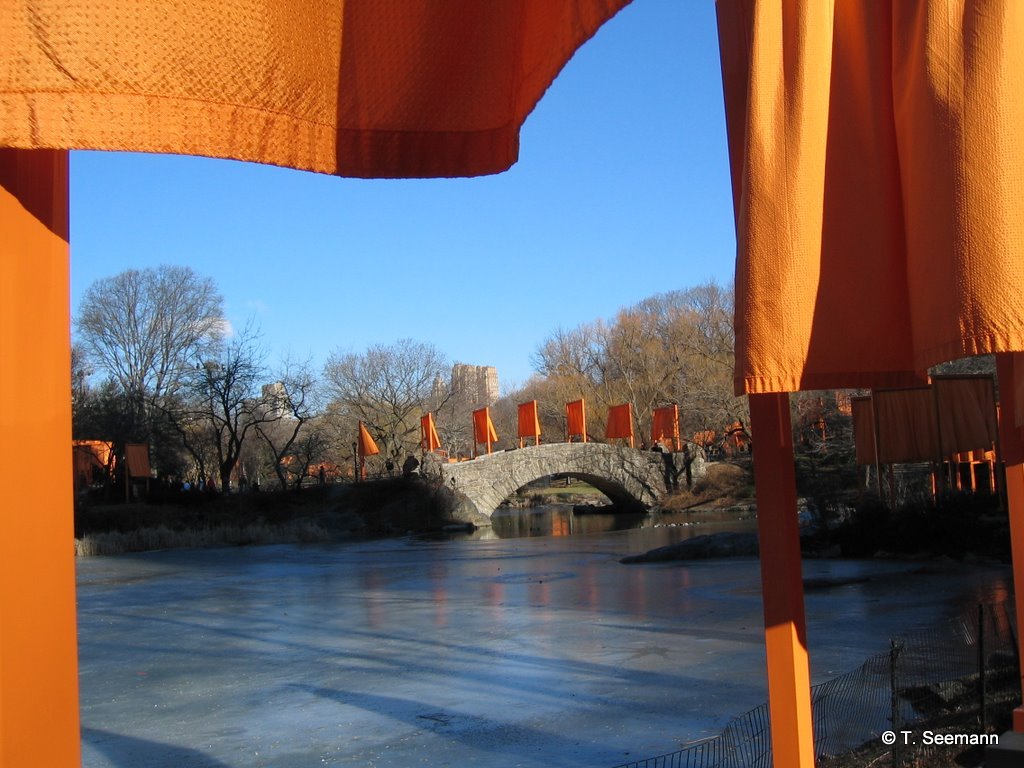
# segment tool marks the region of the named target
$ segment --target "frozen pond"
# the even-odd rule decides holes
[[[695,529],[657,528],[558,537],[440,541],[401,539],[350,544],[174,551],[81,560],[78,564],[83,764],[91,768],[309,768],[313,766],[609,766],[674,750],[686,742],[718,733],[728,720],[766,700],[758,561],[747,559],[625,566],[617,558],[676,541]],[[1008,569],[891,562],[807,561],[805,577],[870,577],[864,582],[808,591],[807,605],[814,683],[855,667],[868,655],[887,648],[889,633],[930,624],[1009,590]]]

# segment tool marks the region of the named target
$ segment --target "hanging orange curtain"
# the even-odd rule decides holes
[[[427,452],[432,452],[440,448],[441,445],[432,413],[427,413],[421,417],[421,448]]]
[[[632,447],[634,435],[631,406],[628,402],[622,404],[609,407],[608,413],[605,439],[628,439]]]
[[[113,450],[113,444],[107,441],[89,440],[73,440],[72,443],[74,455],[81,458],[75,458],[75,462],[78,462],[98,465],[101,468],[106,468],[109,461],[110,454]]]
[[[57,147],[181,153],[248,160],[347,176],[370,177],[470,176],[503,171],[517,161],[519,128],[572,53],[629,0],[523,0],[515,2],[370,0],[307,0],[301,3],[207,0],[184,5],[105,0],[89,4],[88,11],[18,2],[5,14],[0,43],[0,136],[6,145],[23,148]]]
[[[111,442],[85,440],[72,440],[74,482],[76,490],[89,486],[96,474],[104,474],[108,471],[107,463],[113,447]]]
[[[890,464],[931,461],[941,459],[936,413],[930,386],[888,390],[875,390],[872,394],[872,401],[875,417],[878,460],[884,464]]]
[[[489,408],[486,407],[473,411],[474,438],[475,444],[486,444],[487,449],[487,453],[491,453],[492,444],[498,440],[497,434],[489,414]]]
[[[567,442],[572,442],[573,437],[579,437],[581,442],[587,442],[587,434],[585,408],[585,401],[583,399],[566,403]]]
[[[129,477],[134,478],[149,478],[151,474],[149,455],[149,444],[125,444],[125,454],[128,473]]]
[[[679,426],[678,405],[673,405],[654,409],[652,413],[652,424],[651,437],[652,443],[667,439],[670,440],[674,451],[681,451],[681,444]]]
[[[535,439],[536,444],[540,445],[541,430],[538,409],[538,404],[536,400],[532,400],[518,405],[518,434],[520,447],[523,447],[523,439],[531,437]]]
[[[872,465],[876,464],[874,417],[872,406],[872,400],[870,396],[857,396],[850,399],[854,436],[856,460],[859,465]]]
[[[1024,58],[1024,3],[977,0],[819,0],[803,3],[751,0],[718,0],[719,28],[738,241],[736,284],[736,392],[760,392],[866,386],[889,387],[924,382],[923,370],[941,361],[986,352],[1024,350],[1024,271],[1018,267],[1024,248]]]
[[[934,376],[931,385],[937,414],[941,453],[943,457],[950,457],[957,453],[984,452],[990,450],[998,438],[994,378],[990,376]]]
[[[358,427],[358,456],[361,458],[368,456],[379,454],[379,450],[374,440],[364,424],[360,421]]]

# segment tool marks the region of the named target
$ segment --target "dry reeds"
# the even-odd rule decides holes
[[[125,532],[113,531],[86,534],[75,540],[75,556],[90,556],[109,555],[174,548],[199,548],[267,544],[328,541],[332,534],[312,520],[296,520],[280,525],[273,525],[264,523],[232,524],[201,528],[174,530],[163,525],[141,528]]]

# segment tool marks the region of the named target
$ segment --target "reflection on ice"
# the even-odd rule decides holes
[[[312,545],[153,553],[81,560],[78,567],[84,765],[93,768],[176,766],[182,754],[197,763],[226,766],[377,765],[608,766],[673,750],[681,743],[717,732],[729,718],[765,700],[759,570],[756,559],[624,566],[618,558],[677,541],[692,529],[664,527],[571,536],[455,541],[389,540],[337,546]],[[886,648],[890,633],[938,621],[977,602],[1007,594],[1006,569],[897,562],[807,561],[804,573],[823,584],[806,595],[814,682],[859,665],[866,656]]]

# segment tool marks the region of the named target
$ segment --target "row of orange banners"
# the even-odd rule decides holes
[[[677,404],[653,410],[651,438],[652,442],[665,441],[671,443],[673,450],[681,450]],[[609,408],[605,433],[605,439],[625,439],[634,447],[634,427],[631,404],[625,403]],[[523,448],[525,440],[532,438],[538,446],[541,442],[541,428],[537,400],[533,400],[518,405],[518,432],[519,446]],[[586,421],[585,401],[581,399],[566,404],[566,440],[584,442],[588,439]],[[473,412],[474,445],[485,445],[487,454],[491,452],[493,444],[497,442],[498,436],[490,416],[489,408],[484,407]],[[432,412],[421,417],[421,446],[424,451],[432,452],[441,448],[441,444]]]
[[[928,386],[872,391],[870,396],[851,398],[857,463],[861,465],[940,461],[962,454],[989,451],[998,440],[996,392],[992,376],[934,376]]]

